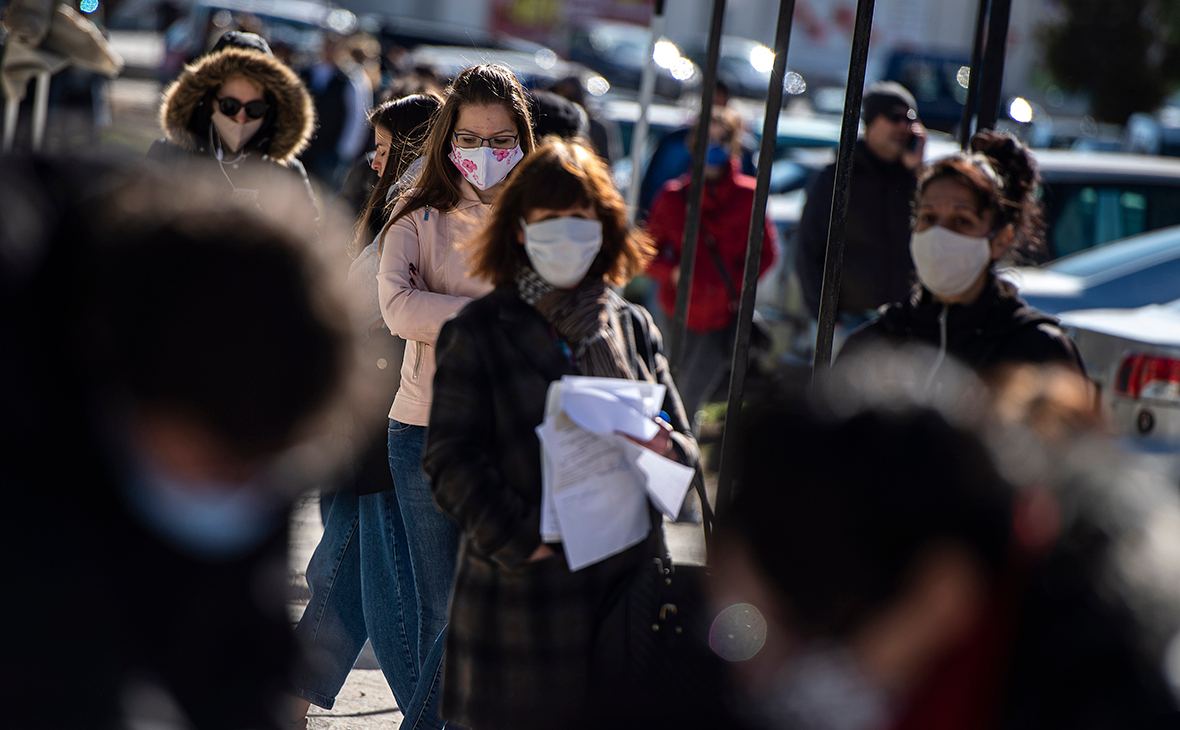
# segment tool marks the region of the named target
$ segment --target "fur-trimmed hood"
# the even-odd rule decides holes
[[[271,105],[263,125],[246,146],[260,150],[277,162],[287,164],[307,147],[315,128],[315,112],[312,98],[300,78],[287,66],[275,58],[257,51],[239,48],[227,48],[201,58],[186,67],[181,74],[164,92],[159,114],[160,123],[169,141],[191,152],[205,153],[209,145],[208,138],[212,109],[212,92],[231,77],[242,76],[261,86],[266,92]]]

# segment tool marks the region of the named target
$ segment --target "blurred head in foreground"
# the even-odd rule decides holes
[[[285,612],[287,509],[293,497],[278,458],[306,438],[337,390],[346,359],[338,312],[309,246],[300,235],[252,206],[228,204],[223,195],[198,184],[174,185],[143,170],[76,160],[62,161],[0,159],[0,276],[3,305],[0,375],[15,387],[3,397],[3,411],[21,427],[6,441],[3,463],[11,509],[22,516],[6,534],[25,548],[12,576],[30,591],[18,609],[23,629],[4,652],[33,719],[15,726],[119,727],[165,722],[171,727],[278,727],[285,716],[284,692],[294,653]],[[72,688],[64,703],[37,668],[66,656],[87,682]]]
[[[837,418],[800,403],[764,411],[751,423],[745,440],[741,490],[718,533],[714,599],[721,611],[710,640],[717,652],[731,661],[740,684],[760,703],[758,714],[771,726],[830,727],[876,727],[891,717],[894,696],[911,691],[949,650],[967,640],[978,625],[1007,548],[1012,490],[998,474],[982,445],[929,408],[876,409]],[[727,628],[731,624],[751,627],[736,633]]]
[[[738,495],[716,533],[712,597],[718,615],[709,641],[729,663],[755,726],[771,728],[872,728],[1053,726],[1079,728],[1088,717],[1110,718],[1102,727],[1140,727],[1177,717],[1161,658],[1180,652],[1176,619],[1158,618],[1177,606],[1178,560],[1168,558],[1180,542],[1177,502],[1119,467],[1112,453],[1082,439],[1095,423],[1080,385],[1055,381],[1073,372],[1010,374],[1006,391],[984,400],[979,384],[964,380],[937,400],[924,385],[904,382],[904,362],[882,358],[880,380],[862,371],[860,391],[835,381],[822,398],[765,406],[746,424]],[[1087,455],[1071,454],[1070,442],[1086,444]],[[1069,469],[1053,463],[1069,454]],[[1014,456],[1039,468],[1011,464]],[[1002,417],[984,419],[983,407]]]

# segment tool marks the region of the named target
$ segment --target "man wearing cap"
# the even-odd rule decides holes
[[[866,132],[856,144],[838,309],[840,321],[851,328],[866,320],[879,305],[906,299],[914,279],[914,269],[909,250],[912,208],[917,173],[922,163],[926,131],[917,118],[914,97],[902,86],[894,82],[878,82],[866,89],[861,109]],[[810,191],[800,221],[796,263],[804,298],[813,316],[818,316],[835,179],[835,163],[820,172]]]

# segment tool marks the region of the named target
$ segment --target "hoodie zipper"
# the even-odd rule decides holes
[[[416,341],[416,357],[413,372],[413,379],[417,379],[419,375],[419,371],[422,358],[423,344],[421,341]]]
[[[949,304],[944,304],[938,318],[940,337],[939,351],[933,366],[928,375],[922,392],[928,392],[938,371],[945,360],[947,349],[947,323],[949,311]]]

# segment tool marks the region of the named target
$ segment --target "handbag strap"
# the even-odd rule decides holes
[[[714,266],[718,272],[727,291],[731,311],[736,311],[739,305],[739,296],[734,283],[726,267],[719,251],[714,237],[710,234],[703,232],[702,235]]]
[[[702,228],[700,235],[704,242],[714,266],[718,272],[727,291],[731,311],[736,312],[739,306],[740,297],[731,276],[725,266],[717,245],[715,238]],[[687,207],[687,196],[683,189],[680,191]]]

